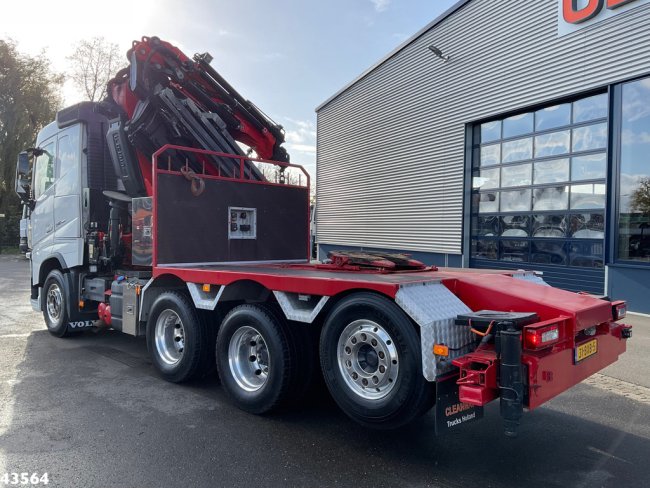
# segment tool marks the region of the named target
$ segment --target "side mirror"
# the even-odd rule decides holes
[[[28,151],[19,152],[16,168],[15,187],[16,192],[23,202],[29,203],[30,199],[31,181],[31,172],[30,157]]]

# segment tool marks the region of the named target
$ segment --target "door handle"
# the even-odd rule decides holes
[[[60,220],[56,222],[56,226],[58,227],[59,226],[66,222],[66,219],[62,219],[64,220]]]
[[[53,225],[52,227],[51,225],[46,228],[46,233],[51,233],[53,229]]]

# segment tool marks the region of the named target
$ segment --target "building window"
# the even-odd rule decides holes
[[[608,126],[608,94],[598,94],[568,103],[560,104],[478,125],[475,129],[472,171],[471,255],[473,259],[593,268],[603,268],[604,258]],[[650,135],[650,126],[644,126],[645,133]],[[646,175],[650,177],[650,168],[646,166]],[[650,154],[650,147],[646,147],[646,154]]]
[[[650,77],[622,85],[621,122],[621,140],[618,219],[618,243],[617,250],[619,259],[640,262],[650,262]]]

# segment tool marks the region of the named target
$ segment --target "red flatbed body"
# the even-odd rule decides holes
[[[330,270],[322,269],[318,265],[272,264],[224,264],[175,267],[156,266],[153,270],[153,276],[174,275],[185,281],[215,285],[228,285],[241,280],[250,280],[258,282],[271,290],[331,296],[354,289],[366,289],[380,292],[393,298],[400,287],[409,284],[428,282],[443,282],[450,284],[457,280],[470,279],[479,275],[502,275],[511,276],[513,272],[489,270],[442,268],[421,271],[387,272],[370,270],[366,271]]]
[[[497,310],[509,312],[536,312],[541,321],[560,320],[566,324],[561,329],[559,341],[551,348],[536,352],[524,351],[523,362],[528,368],[527,379],[529,387],[527,407],[533,409],[616,361],[625,350],[626,343],[621,334],[623,326],[613,321],[611,302],[588,295],[575,293],[511,277],[513,272],[490,270],[444,268],[433,270],[403,272],[339,271],[319,269],[317,265],[252,265],[218,265],[174,268],[154,267],[154,276],[173,275],[187,282],[216,285],[228,285],[243,280],[256,282],[273,291],[331,296],[353,290],[369,290],[381,293],[394,299],[400,287],[421,283],[442,283],[472,310]],[[575,347],[593,338],[598,339],[598,353],[577,364],[574,359]],[[580,332],[592,327],[596,327],[595,336],[582,336]]]

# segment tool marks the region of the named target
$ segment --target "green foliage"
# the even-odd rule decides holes
[[[641,180],[639,187],[633,192],[631,199],[631,209],[633,212],[637,212],[645,214],[650,214],[650,178],[645,178]]]
[[[17,233],[16,218],[20,220],[21,210],[20,202],[14,191],[15,166],[18,153],[28,147],[33,146],[38,130],[53,120],[62,102],[60,91],[64,76],[52,72],[50,61],[43,55],[32,57],[19,53],[14,42],[10,40],[0,40],[0,212],[7,216],[0,220],[0,245],[13,245],[17,240]],[[15,231],[16,236],[7,236]]]
[[[17,252],[20,238],[19,231],[19,227],[21,216],[21,214],[11,213],[13,214],[6,214],[4,218],[0,218],[0,253],[3,247],[9,247]]]

